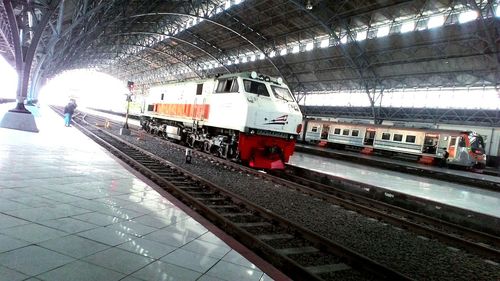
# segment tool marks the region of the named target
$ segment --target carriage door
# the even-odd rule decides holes
[[[368,145],[373,146],[375,136],[376,132],[374,129],[368,128],[367,127],[365,134],[364,141],[364,145]]]
[[[456,150],[456,146],[457,138],[458,137],[454,136],[450,138],[449,147],[448,145],[449,158],[455,158]]]
[[[321,140],[326,140],[328,139],[329,131],[329,125],[323,125],[321,133]]]
[[[426,134],[424,140],[424,144],[422,150],[423,153],[434,154],[436,154],[439,135],[435,134]]]

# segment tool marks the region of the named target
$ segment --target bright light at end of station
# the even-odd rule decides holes
[[[129,91],[126,86],[126,81],[121,81],[109,75],[95,71],[83,70],[79,70],[67,71],[59,75],[48,81],[44,87],[40,90],[39,99],[43,104],[64,105],[72,98],[76,100],[78,105],[82,107],[100,108],[117,111],[123,111],[125,107],[125,96]]]

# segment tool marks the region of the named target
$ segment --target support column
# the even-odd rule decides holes
[[[16,98],[17,104],[15,108],[6,113],[0,122],[0,127],[20,130],[32,132],[39,132],[35,120],[31,112],[26,109],[24,105],[27,95],[30,82],[31,69],[36,50],[39,42],[50,18],[59,4],[61,0],[51,1],[46,10],[44,10],[40,18],[29,5],[34,5],[29,1],[22,3],[14,2],[10,0],[2,0],[11,30],[12,39],[15,51],[16,69],[18,76],[18,85]],[[18,15],[19,21],[14,13],[14,4],[21,5],[18,7],[22,12]],[[25,25],[20,27],[17,23]],[[36,84],[36,81],[31,82]]]

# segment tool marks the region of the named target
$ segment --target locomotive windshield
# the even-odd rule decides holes
[[[288,89],[286,88],[279,87],[272,85],[271,86],[272,90],[275,97],[286,101],[294,101],[294,99],[292,95]]]
[[[251,93],[256,94],[260,96],[270,96],[266,86],[264,83],[255,81],[249,80],[244,79],[243,82],[245,90],[247,93]]]
[[[484,153],[484,143],[483,139],[480,135],[474,134],[469,134],[469,140],[471,148],[471,149],[475,150],[479,150],[479,152]]]

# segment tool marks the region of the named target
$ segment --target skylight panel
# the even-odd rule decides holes
[[[313,42],[309,42],[308,44],[307,42],[305,49],[306,51],[310,51],[314,49],[314,44]]]
[[[250,59],[252,62],[256,60],[256,55],[254,54],[252,55],[251,55]]]
[[[300,50],[300,46],[299,45],[295,45],[292,50],[292,53],[295,54],[299,52]]]
[[[269,57],[271,57],[271,58],[275,56],[276,54],[276,53],[274,50],[269,53]]]
[[[362,41],[366,39],[367,37],[367,31],[365,30],[363,31],[361,31],[357,32],[356,39],[356,41]]]
[[[468,11],[464,12],[459,15],[459,23],[463,24],[477,19],[478,15],[477,11],[473,10]]]
[[[427,26],[428,29],[430,29],[442,26],[444,23],[444,19],[443,15],[436,15],[430,18],[429,19]]]
[[[413,21],[408,21],[410,22],[406,22],[402,24],[401,29],[401,33],[404,33],[413,31],[415,27],[415,22]]]
[[[379,27],[377,31],[377,37],[384,37],[389,35],[390,30],[390,26],[381,26],[383,27]]]
[[[263,60],[265,58],[265,54],[261,53],[259,57],[259,60]]]
[[[320,48],[324,48],[328,47],[330,42],[329,43],[330,39],[328,38],[324,39],[323,39],[320,44]]]
[[[280,50],[280,55],[283,56],[287,54],[287,49],[285,48]]]

